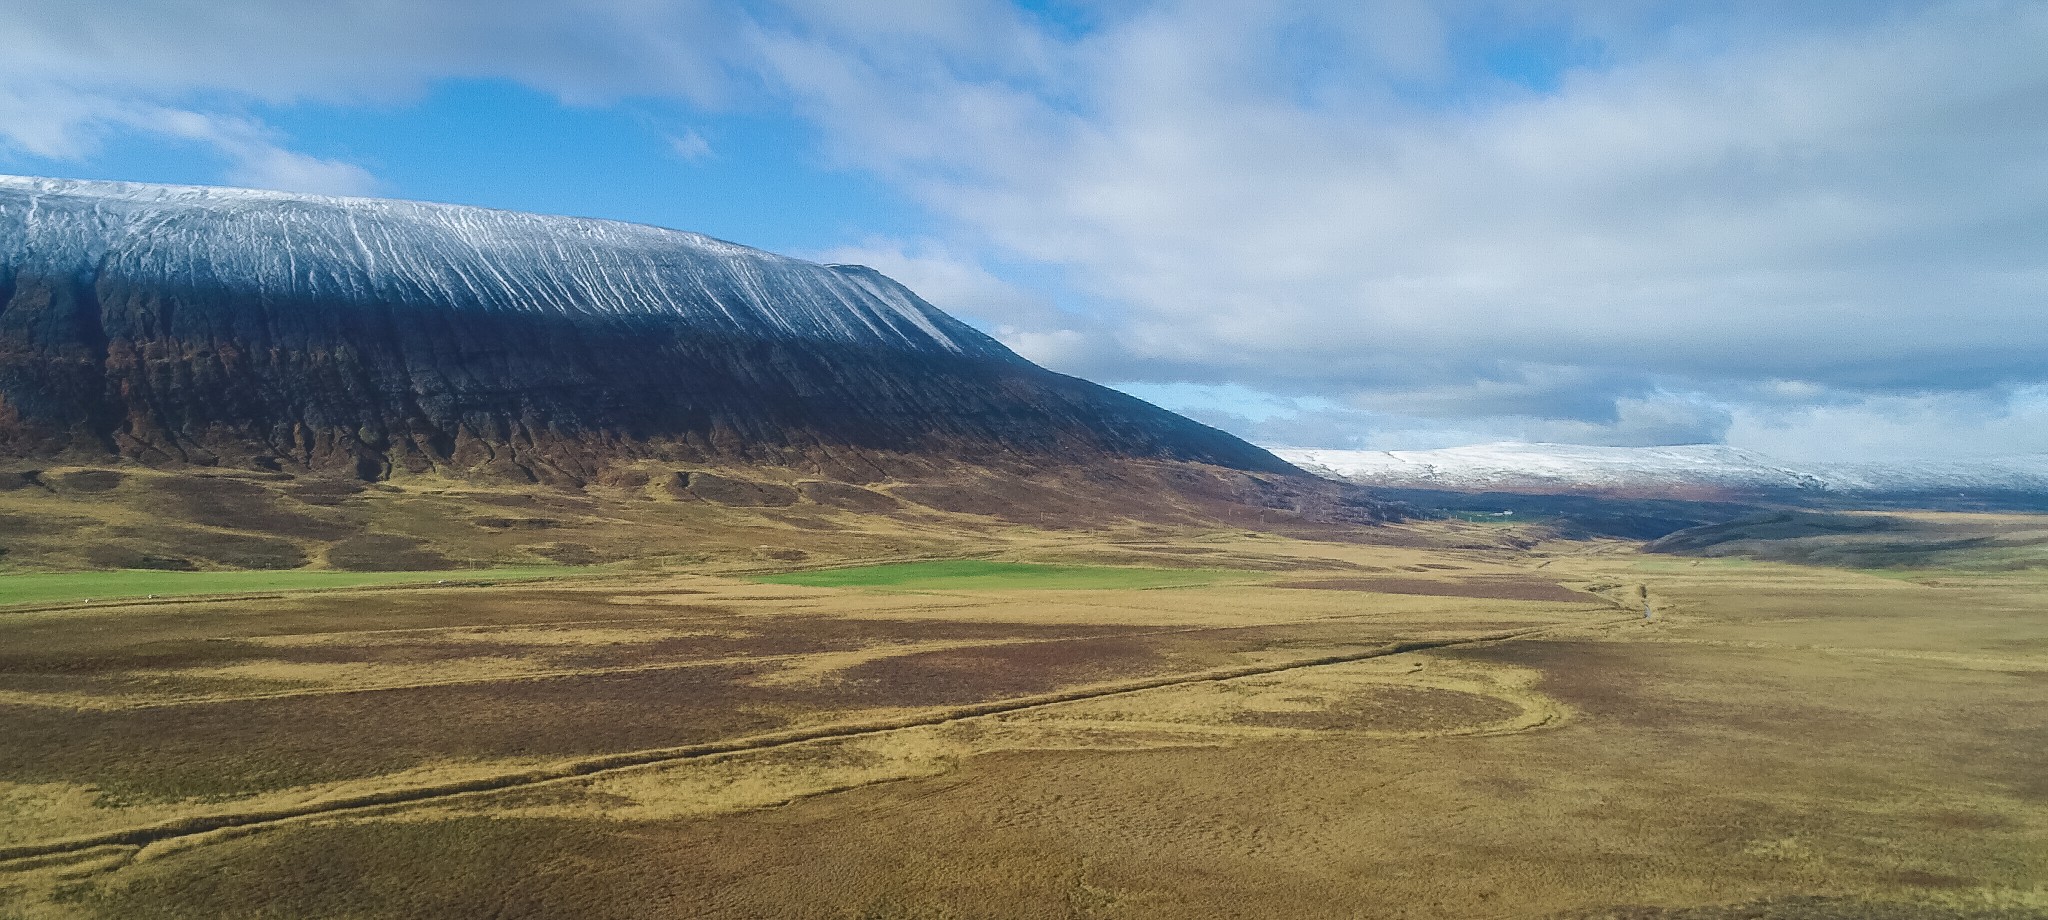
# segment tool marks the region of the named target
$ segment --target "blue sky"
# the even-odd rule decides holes
[[[864,237],[915,234],[930,226],[930,217],[873,176],[823,162],[815,129],[783,113],[701,113],[658,99],[623,99],[602,104],[572,105],[540,90],[502,79],[456,79],[434,82],[414,98],[385,104],[239,104],[227,99],[224,107],[270,127],[297,152],[361,167],[372,178],[340,191],[641,222],[688,229],[784,253],[820,250]],[[219,184],[230,181],[233,156],[203,141],[174,139],[116,124],[83,156],[37,156],[15,148],[0,155],[0,168],[15,172],[178,184]]]
[[[646,222],[689,229],[797,256],[873,264],[1048,366],[1115,385],[1266,444],[1391,449],[1511,439],[1611,444],[1726,442],[1800,460],[1972,456],[2048,452],[2048,55],[2048,7],[2018,0],[1778,3],[1538,0],[1301,2],[904,0],[883,6],[846,0],[507,0],[395,6],[381,0],[19,0],[0,9],[0,172],[396,196]]]

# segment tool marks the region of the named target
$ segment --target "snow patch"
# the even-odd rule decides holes
[[[1465,491],[1564,490],[1647,490],[1695,488],[1759,491],[1797,490],[1854,493],[1982,490],[2048,493],[2048,456],[1974,461],[1894,463],[1783,463],[1753,452],[1720,445],[1631,448],[1529,443],[1501,443],[1422,451],[1367,451],[1269,447],[1270,452],[1314,474],[1368,485]]]
[[[940,311],[877,272],[809,263],[693,233],[629,223],[430,203],[240,189],[0,176],[0,262],[24,271],[102,275],[136,282],[205,285],[259,293],[275,303],[354,303],[446,309],[579,315],[669,317],[740,336],[820,340],[894,349],[1019,360],[1000,344]]]

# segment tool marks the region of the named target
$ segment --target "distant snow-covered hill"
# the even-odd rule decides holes
[[[1719,444],[1632,448],[1530,443],[1502,443],[1422,451],[1381,451],[1269,448],[1274,454],[1316,474],[1372,486],[1434,490],[1606,494],[1635,496],[1714,497],[1789,493],[1856,495],[1957,492],[2048,493],[2048,456],[1966,461],[1877,463],[1789,463]]]

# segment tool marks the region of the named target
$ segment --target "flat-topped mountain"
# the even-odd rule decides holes
[[[1043,370],[870,268],[805,262],[693,234],[641,225],[424,203],[210,188],[0,177],[0,455],[26,458],[117,456],[144,463],[338,470],[374,479],[399,471],[492,472],[543,479],[584,479],[615,463],[643,460],[762,463],[836,470],[905,458],[998,465],[1085,464],[1097,460],[1188,461],[1243,471],[1294,474],[1286,463],[1234,437],[1095,384]]]

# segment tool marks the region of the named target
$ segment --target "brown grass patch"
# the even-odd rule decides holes
[[[1078,490],[1065,491],[1046,485],[1009,478],[986,478],[964,483],[926,483],[897,486],[891,490],[895,496],[944,512],[990,517],[1014,523],[1046,527],[1076,527],[1113,520],[1120,516],[1119,510],[1103,506],[1095,496]]]
[[[336,568],[352,571],[408,571],[453,569],[462,567],[458,562],[426,548],[423,541],[412,537],[384,534],[365,534],[340,541],[327,550],[327,562]]]
[[[260,532],[285,537],[314,540],[341,539],[354,531],[350,527],[283,506],[284,497],[261,484],[240,479],[212,476],[152,476],[145,481],[148,493],[141,505],[173,519],[220,528]]]
[[[313,783],[364,777],[447,760],[567,756],[680,745],[764,731],[786,724],[763,710],[769,695],[747,690],[738,681],[756,673],[744,667],[708,667],[682,670],[417,688],[351,694],[242,701],[141,711],[78,712],[0,705],[0,726],[10,743],[0,746],[0,776],[15,782],[66,782],[96,786],[117,802],[225,798]]]
[[[174,556],[190,556],[225,567],[255,569],[291,569],[306,565],[309,559],[299,544],[282,538],[193,527],[164,526],[155,528],[119,527],[111,529],[113,534],[152,548],[151,555]]]
[[[495,530],[544,530],[568,526],[562,521],[554,518],[488,516],[471,519],[475,525],[483,528]]]
[[[366,491],[366,486],[362,482],[353,480],[304,479],[285,484],[281,490],[284,494],[304,504],[323,507],[340,506],[348,500]]]
[[[113,491],[128,479],[126,474],[111,470],[81,470],[49,476],[46,480],[59,491],[65,492],[93,494]]]
[[[1460,597],[1481,599],[1568,602],[1588,602],[1598,599],[1546,580],[1513,576],[1475,576],[1456,579],[1439,579],[1388,577],[1363,577],[1308,579],[1278,582],[1271,586],[1281,588],[1347,591],[1426,596]]]
[[[551,561],[565,565],[594,565],[612,561],[610,557],[585,544],[572,542],[555,542],[528,547],[530,551]]]
[[[1793,897],[1738,904],[1689,907],[1620,907],[1559,915],[1559,920],[2032,920],[2041,915],[2032,909],[1928,903],[1892,902],[1830,897]]]
[[[38,514],[24,514],[0,512],[0,536],[12,538],[66,533],[74,528],[96,524],[92,518]]]
[[[797,501],[798,491],[787,486],[745,479],[703,471],[676,472],[666,485],[667,490],[678,498],[695,499],[730,507],[779,507],[791,505]]]
[[[50,488],[43,482],[40,470],[13,470],[11,471],[0,471],[0,493],[9,492],[30,488],[43,489]]]
[[[886,513],[901,508],[901,502],[885,494],[857,486],[836,482],[812,480],[799,483],[797,487],[805,497],[814,503],[843,510],[872,514]]]
[[[110,569],[144,569],[174,571],[190,571],[196,569],[194,562],[188,558],[150,553],[124,546],[100,543],[88,546],[82,555],[87,562],[96,567]]]
[[[948,650],[901,655],[858,665],[841,672],[837,681],[825,684],[822,691],[831,697],[856,700],[869,705],[908,706],[956,705],[977,701],[1043,693],[1070,684],[1134,677],[1161,670],[1167,659],[1154,644],[1135,638],[1096,639]]]
[[[1409,733],[1458,731],[1505,721],[1522,713],[1520,707],[1506,700],[1481,694],[1431,687],[1386,686],[1351,696],[1315,709],[1304,711],[1243,711],[1232,717],[1237,724],[1315,730],[1359,730]]]

